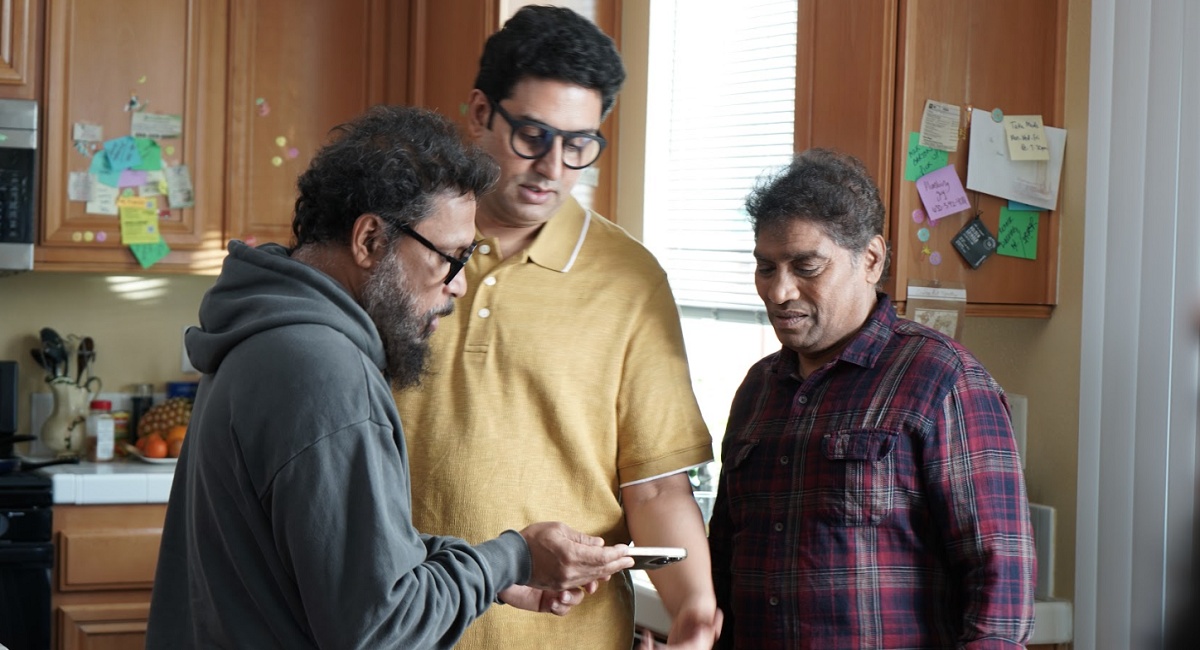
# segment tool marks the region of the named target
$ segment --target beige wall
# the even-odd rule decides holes
[[[20,363],[19,432],[28,433],[29,394],[34,391],[46,391],[43,372],[36,367],[29,350],[38,344],[38,332],[43,327],[51,327],[65,337],[69,332],[94,338],[96,353],[95,374],[102,379],[105,391],[127,391],[133,383],[152,382],[162,392],[165,382],[187,377],[181,373],[182,328],[196,323],[200,299],[216,278],[209,276],[110,276],[95,274],[35,272],[0,277],[0,359],[13,359]]]

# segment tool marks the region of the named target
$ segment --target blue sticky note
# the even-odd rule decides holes
[[[1008,209],[1012,211],[1017,211],[1040,212],[1044,210],[1038,207],[1010,200],[1009,202]]]
[[[104,142],[104,150],[114,171],[122,171],[141,164],[141,159],[135,139],[129,135]]]
[[[119,186],[120,171],[114,169],[105,150],[100,150],[93,157],[89,168],[89,172],[95,175],[98,182],[107,186],[115,188]]]

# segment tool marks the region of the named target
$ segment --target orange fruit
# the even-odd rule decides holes
[[[178,458],[184,441],[181,439],[174,439],[167,442],[168,448],[168,457],[173,458]]]
[[[169,443],[177,440],[182,441],[186,435],[187,431],[187,425],[174,425],[167,430],[164,436],[166,441]]]
[[[142,453],[148,458],[166,458],[169,451],[168,443],[161,436],[155,435],[147,436],[147,440]]]
[[[144,452],[146,442],[149,440],[150,436],[140,436],[135,443],[136,449]]]

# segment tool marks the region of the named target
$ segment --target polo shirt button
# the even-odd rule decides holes
[[[485,255],[489,254],[491,250],[490,245],[485,243],[478,246],[476,250],[481,254]]]
[[[769,600],[769,604],[773,606],[777,606],[779,603],[779,599],[776,597],[770,597]]]
[[[478,311],[478,316],[481,318],[488,318],[490,315],[490,310],[487,308],[483,308]]]
[[[789,457],[785,455],[780,458],[780,463],[784,465],[787,465],[790,461]]]
[[[783,524],[778,522],[774,524],[774,530],[778,532],[782,532],[784,528]]]
[[[797,398],[798,403],[802,404],[806,404],[808,400],[806,396],[802,395]]]
[[[496,284],[497,280],[494,276],[487,276],[483,281],[484,284],[488,286],[492,286]]]

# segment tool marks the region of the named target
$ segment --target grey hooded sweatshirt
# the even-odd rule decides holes
[[[407,453],[395,402],[382,370],[385,360],[381,339],[368,315],[338,282],[309,266],[291,259],[284,248],[271,243],[255,249],[232,241],[221,275],[200,304],[200,327],[188,330],[185,343],[193,365],[203,373],[186,441],[174,475],[154,587],[147,636],[147,648],[451,648],[470,623],[487,609],[500,590],[530,578],[531,556],[523,537],[512,531],[474,547],[457,538],[423,535],[412,527]]]

